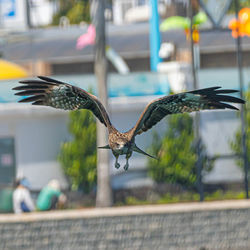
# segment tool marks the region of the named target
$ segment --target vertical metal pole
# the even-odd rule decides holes
[[[30,11],[30,4],[29,0],[26,0],[26,19],[27,25],[29,29],[32,28],[31,20]]]
[[[150,28],[150,61],[151,71],[157,71],[157,66],[160,61],[161,63],[161,58],[159,57],[160,43],[161,43],[159,27],[159,22],[158,5],[157,0],[150,0],[151,4],[151,9]]]
[[[3,29],[4,27],[3,19],[5,18],[3,18],[2,7],[2,1],[0,0],[0,28]]]
[[[246,125],[245,109],[245,105],[241,105],[241,124],[242,144],[243,161],[244,165],[244,183],[246,199],[250,198],[249,197],[248,188],[248,162],[246,136],[246,130],[245,123]],[[241,38],[238,34],[237,39],[237,60],[238,70],[240,89],[240,95],[242,99],[243,97],[243,80],[242,61],[242,55],[241,42]],[[235,13],[236,19],[238,19],[238,15],[239,9],[238,0],[235,0]]]
[[[104,14],[105,4],[105,0],[92,0],[91,5],[91,10],[92,22],[96,29],[95,50],[95,66],[94,68],[97,79],[98,87],[98,96],[100,100],[107,110],[108,105],[107,90],[107,63],[105,49],[105,21]],[[96,207],[107,207],[112,205],[112,192],[110,182],[109,159],[109,150],[98,150],[97,155],[97,188]],[[108,135],[106,127],[97,121],[97,146],[103,146],[108,144]]]
[[[204,201],[204,192],[202,180],[202,167],[201,148],[200,127],[200,114],[196,111],[194,118],[194,131],[196,143],[196,148],[197,160],[196,164],[197,182],[197,187],[200,197],[200,201]],[[193,88],[196,89],[198,88],[198,83],[196,73],[194,49],[194,43],[192,33],[193,35],[193,13],[192,0],[189,1],[189,6],[188,15],[190,19],[190,36],[191,54],[192,68],[193,84]]]

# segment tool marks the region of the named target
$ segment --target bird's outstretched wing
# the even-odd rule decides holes
[[[237,108],[224,102],[244,104],[246,102],[243,100],[226,94],[238,92],[237,90],[223,89],[219,89],[222,87],[211,87],[213,88],[208,88],[191,91],[163,97],[152,101],[152,102],[147,105],[136,124],[130,131],[131,138],[146,131],[153,127],[157,123],[167,115],[179,113],[190,112],[208,109],[231,109],[238,110]]]
[[[13,88],[14,90],[20,91],[14,95],[25,96],[27,97],[19,101],[23,103],[28,102],[32,102],[32,105],[39,105],[50,106],[54,108],[67,110],[86,109],[92,111],[95,116],[108,128],[112,126],[108,115],[104,107],[98,99],[93,95],[79,88],[63,82],[57,80],[42,76],[38,76],[39,80],[25,80],[18,82],[24,85]]]

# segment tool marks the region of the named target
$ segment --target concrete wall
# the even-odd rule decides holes
[[[27,214],[23,215],[0,215],[0,249],[24,250],[35,249],[63,249],[67,250],[86,249],[134,249],[158,249],[162,250],[179,249],[250,249],[250,202],[245,200],[239,201],[211,202],[152,206],[124,207],[99,209],[90,209]]]

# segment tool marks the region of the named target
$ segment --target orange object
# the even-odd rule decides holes
[[[229,29],[235,30],[236,29],[239,27],[239,21],[235,18],[234,18],[231,20],[230,21],[228,25]]]
[[[250,22],[248,22],[245,26],[245,34],[248,36],[250,36]]]
[[[191,29],[188,28],[184,29],[184,31],[186,36],[186,40],[189,41],[190,39],[190,30]]]
[[[234,18],[229,22],[228,26],[232,31],[232,35],[235,39],[236,38],[239,36],[243,37],[244,35],[250,36],[250,8],[244,8],[240,10],[238,16],[238,20]]]
[[[235,38],[239,37],[238,36],[238,31],[240,24],[240,22],[235,18],[234,18],[229,22],[228,27],[228,28],[232,30],[232,36]]]
[[[192,37],[193,38],[193,42],[195,43],[199,43],[200,38],[199,34],[199,31],[196,27],[195,29],[194,27]],[[186,35],[186,40],[189,41],[190,41],[190,29],[186,29],[184,30]]]
[[[192,36],[193,38],[194,43],[198,43],[199,41],[199,32],[196,28],[195,30],[194,28]]]
[[[238,14],[238,18],[241,23],[244,24],[248,22],[250,22],[250,8],[244,8],[240,10]]]
[[[238,36],[238,31],[234,30],[232,30],[232,36],[233,38],[237,38]]]

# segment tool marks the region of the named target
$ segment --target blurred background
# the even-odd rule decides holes
[[[12,210],[11,196],[14,181],[18,178],[28,178],[29,186],[34,201],[41,189],[52,179],[57,179],[67,196],[69,209],[95,205],[97,186],[96,133],[95,120],[88,111],[68,112],[45,107],[35,107],[29,104],[17,104],[18,98],[11,89],[17,85],[20,79],[32,78],[38,75],[45,75],[75,85],[98,95],[97,81],[94,73],[95,55],[94,37],[90,30],[91,25],[90,2],[82,0],[0,0],[0,188],[0,210],[5,213]],[[248,88],[250,73],[250,1],[215,1],[161,0],[157,1],[141,0],[107,0],[103,11],[105,19],[106,53],[108,60],[108,73],[107,82],[109,114],[114,125],[121,131],[127,131],[134,125],[148,102],[163,95],[198,88],[216,86],[243,91],[247,101],[249,97]],[[114,158],[110,152],[108,164],[110,180],[107,184],[112,196],[109,205],[125,205],[225,199],[242,199],[248,196],[247,169],[245,164],[248,160],[247,150],[242,150],[242,134],[246,140],[245,147],[250,142],[246,135],[249,130],[250,120],[247,105],[242,117],[240,112],[226,110],[202,112],[198,118],[193,114],[167,117],[151,130],[135,139],[138,146],[159,157],[160,161],[154,161],[136,153],[131,157],[129,171],[124,171],[122,167],[118,170],[114,168]],[[121,166],[125,164],[125,160],[120,157]]]

